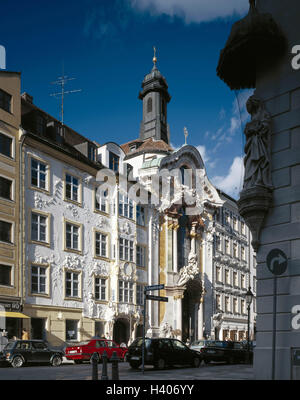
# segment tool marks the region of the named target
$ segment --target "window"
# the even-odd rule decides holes
[[[229,226],[230,224],[230,216],[228,212],[225,212],[225,224]]]
[[[111,152],[109,152],[109,168],[114,171],[117,172],[119,171],[119,156],[118,156]]]
[[[132,219],[133,219],[133,201],[128,199],[128,197],[124,195],[120,194],[119,195],[119,215]]]
[[[233,256],[236,258],[238,258],[238,247],[236,243],[234,243],[233,246]]]
[[[230,271],[227,269],[225,269],[225,282],[226,284],[230,284]]]
[[[233,311],[234,313],[238,313],[238,302],[236,298],[234,298],[233,301]]]
[[[148,113],[152,112],[153,106],[153,102],[151,96],[147,101],[147,113]]]
[[[229,297],[225,297],[225,312],[230,312],[230,299]]]
[[[47,168],[46,164],[34,159],[31,159],[31,185],[36,187],[42,189],[46,190],[46,182]]]
[[[236,217],[233,217],[233,229],[236,231],[238,231],[238,221]]]
[[[217,310],[222,310],[221,303],[221,295],[217,294],[216,297],[216,306]]]
[[[12,266],[11,266],[0,264],[0,285],[5,286],[12,286]]]
[[[46,344],[42,342],[32,342],[32,345],[33,349],[40,350],[48,350],[48,348]]]
[[[144,303],[144,287],[141,285],[137,285],[136,288],[136,304],[139,305],[143,305]]]
[[[8,243],[12,243],[12,223],[11,223],[4,221],[0,221],[0,241]]]
[[[241,232],[244,236],[245,234],[245,224],[242,220],[241,225]]]
[[[8,200],[12,200],[12,180],[4,178],[5,177],[0,177],[0,197],[1,197]]]
[[[66,341],[78,341],[78,321],[76,320],[66,320]]]
[[[31,218],[31,240],[35,241],[46,242],[47,242],[47,217],[40,214],[34,213],[32,213]]]
[[[66,190],[65,194],[66,198],[67,199],[72,201],[79,202],[79,182],[78,178],[68,174],[66,174],[66,187],[65,185]]]
[[[31,293],[38,294],[46,294],[46,267],[38,266],[32,266],[31,269]]]
[[[39,135],[43,135],[45,133],[46,123],[45,119],[41,116],[39,115],[37,115],[36,120],[36,128],[37,132]]]
[[[94,161],[95,161],[95,155],[96,153],[94,145],[93,147],[89,142],[88,147],[88,156],[89,160]]]
[[[218,282],[222,282],[221,269],[221,267],[217,266],[216,269],[216,281]]]
[[[119,284],[119,300],[120,302],[129,303],[133,303],[133,283],[129,282],[121,281],[120,279]]]
[[[229,255],[230,253],[230,245],[229,240],[225,240],[225,253]]]
[[[66,272],[66,297],[71,297],[78,298],[79,296],[79,273],[71,272]]]
[[[218,236],[216,236],[216,249],[219,251],[221,251],[221,238]]]
[[[136,210],[137,225],[138,224],[144,226],[145,226],[145,208],[143,206],[139,205],[137,205]]]
[[[137,245],[137,247],[136,262],[137,266],[141,267],[145,267],[146,266],[145,253],[145,247]]]
[[[242,274],[241,277],[241,286],[244,290],[246,288],[246,284],[245,275]]]
[[[12,138],[0,133],[0,153],[6,156],[12,158],[13,156],[13,154],[12,149],[13,151],[12,145],[13,141]]]
[[[95,299],[98,300],[105,301],[106,299],[106,282],[107,280],[103,278],[95,277]]]
[[[121,260],[124,260],[133,262],[133,241],[128,240],[126,239],[120,238],[120,252],[119,256]]]
[[[107,236],[108,235],[97,232],[95,232],[95,252],[96,256],[101,257],[107,257]]]
[[[70,223],[66,223],[66,248],[72,250],[79,250],[79,227]]]
[[[238,287],[238,273],[237,272],[233,272],[233,278],[234,286],[237,287]]]
[[[95,191],[95,208],[98,212],[99,211],[106,213],[108,212],[107,207],[107,202],[108,190],[104,191],[99,189],[98,187]]]
[[[0,89],[0,108],[1,108],[6,111],[10,113],[11,113],[11,100],[12,96],[6,92]]]
[[[242,299],[241,302],[241,312],[242,314],[246,314],[246,313],[245,303],[246,305],[245,300]]]
[[[241,256],[242,260],[244,260],[245,262],[246,258],[245,249],[243,245],[241,248]]]

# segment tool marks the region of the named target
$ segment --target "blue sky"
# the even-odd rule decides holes
[[[65,123],[89,138],[100,143],[114,141],[120,144],[138,138],[143,104],[137,99],[143,77],[152,69],[153,45],[157,47],[158,67],[167,80],[172,98],[168,108],[168,118],[173,146],[180,147],[184,142],[183,127],[187,127],[189,132],[188,143],[198,147],[204,159],[209,178],[219,187],[236,197],[242,181],[242,158],[244,141],[240,124],[239,112],[235,104],[235,94],[215,75],[220,51],[224,46],[233,23],[247,12],[249,0],[83,0],[19,1],[2,4],[1,40],[0,44],[5,46],[7,54],[7,70],[22,71],[22,90],[32,94],[36,105],[59,119],[59,101],[49,95],[59,89],[50,84],[61,76],[63,62],[65,74],[77,79],[68,83],[67,90],[82,89],[82,92],[67,96],[65,106]],[[245,103],[248,93],[241,93],[241,104]],[[243,121],[248,116],[243,112]]]

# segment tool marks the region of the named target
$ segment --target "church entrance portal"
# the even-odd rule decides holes
[[[128,320],[124,318],[116,320],[116,321],[114,325],[113,334],[113,339],[116,343],[120,344],[125,342],[126,346],[129,340],[129,329],[130,329]]]

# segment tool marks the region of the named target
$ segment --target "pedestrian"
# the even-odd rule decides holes
[[[188,337],[186,341],[186,346],[189,346],[190,344],[190,339]]]
[[[0,336],[0,351],[2,351],[4,349],[8,342],[7,332],[5,331],[3,331]]]
[[[22,334],[22,340],[29,340],[29,335],[26,329],[24,328],[23,327]]]

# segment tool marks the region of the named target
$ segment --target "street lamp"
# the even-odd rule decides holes
[[[250,363],[250,308],[253,298],[253,294],[251,290],[251,287],[249,286],[248,290],[245,296],[247,305],[248,313],[248,325],[247,344],[247,355],[248,363]]]

